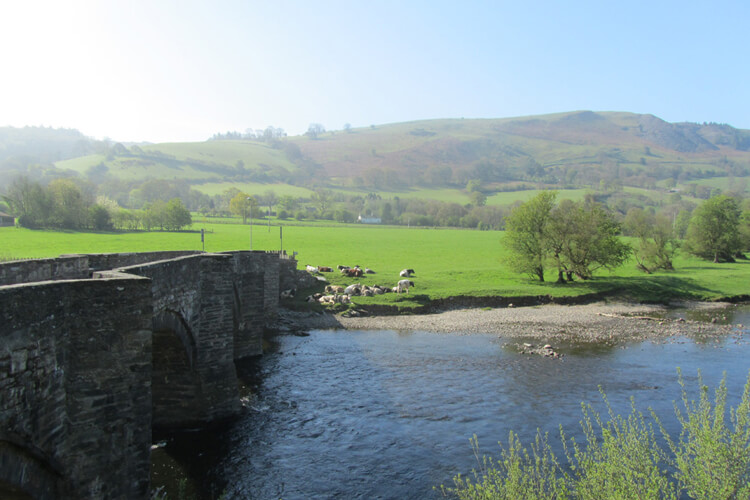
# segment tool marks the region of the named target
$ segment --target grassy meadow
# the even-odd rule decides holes
[[[599,271],[593,280],[564,284],[553,283],[557,275],[551,269],[544,284],[513,272],[503,261],[502,232],[467,230],[410,228],[387,226],[335,225],[324,226],[304,225],[269,226],[257,223],[252,226],[253,250],[296,250],[300,269],[306,265],[335,267],[341,265],[368,267],[377,272],[357,279],[344,278],[337,272],[324,274],[334,284],[347,284],[356,282],[394,286],[399,279],[399,271],[404,268],[415,268],[415,286],[408,295],[388,294],[372,298],[356,297],[354,303],[390,304],[405,308],[422,305],[434,299],[456,296],[574,296],[596,292],[614,293],[629,299],[641,301],[659,301],[671,298],[685,298],[707,300],[750,294],[750,260],[729,264],[715,264],[680,253],[675,261],[675,271],[647,275],[637,270],[633,259],[613,272]],[[179,232],[81,232],[0,228],[1,259],[54,257],[71,253],[98,253],[173,250],[201,250],[200,229],[205,228],[205,251],[210,252],[248,249],[250,244],[250,225],[197,221],[190,230]]]
[[[272,191],[278,196],[291,196],[300,198],[309,198],[313,191],[307,188],[280,183],[235,182],[229,182],[223,181],[221,182],[197,184],[193,188],[203,193],[211,196],[221,194],[227,190],[233,188],[239,189],[241,191],[250,195],[261,195],[268,191]]]

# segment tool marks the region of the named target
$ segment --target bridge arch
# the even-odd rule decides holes
[[[175,334],[184,348],[191,369],[194,368],[197,355],[197,344],[195,336],[184,317],[180,312],[169,309],[166,310],[154,316],[152,322],[154,332],[171,332]]]
[[[14,439],[7,436],[0,436],[0,498],[12,500],[24,500],[29,499],[38,500],[57,499],[61,497],[64,481],[61,469],[54,461],[45,456],[43,452],[30,445],[24,443],[19,439]]]
[[[176,415],[181,415],[185,408],[191,406],[199,397],[201,390],[201,380],[197,368],[197,344],[194,334],[182,314],[176,311],[168,309],[153,317],[152,358],[153,362],[152,373],[152,426],[156,428],[171,426],[176,419]]]

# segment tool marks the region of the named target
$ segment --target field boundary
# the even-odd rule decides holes
[[[627,302],[634,302],[621,294],[622,288],[600,292],[596,292],[575,296],[567,296],[557,297],[550,295],[524,296],[456,296],[432,300],[428,303],[411,308],[404,308],[396,305],[380,304],[374,304],[368,305],[359,303],[341,314],[345,315],[363,315],[376,316],[433,314],[458,309],[466,309],[488,307],[494,308],[509,307],[527,307],[550,304],[561,305],[584,305],[615,298]],[[713,302],[750,303],[750,295],[736,295],[701,301],[709,303]],[[658,303],[650,302],[638,301],[638,303]],[[676,300],[672,296],[670,300]]]

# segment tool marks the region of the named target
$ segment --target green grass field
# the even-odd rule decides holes
[[[268,191],[272,191],[278,196],[290,195],[294,197],[309,198],[313,192],[310,189],[302,187],[279,183],[264,183],[242,182],[217,182],[215,183],[205,183],[191,186],[196,190],[208,195],[216,195],[221,194],[228,189],[235,188],[250,195],[261,195]]]
[[[425,304],[431,300],[454,296],[574,296],[596,292],[615,293],[632,300],[659,301],[671,298],[687,298],[705,300],[750,294],[750,260],[730,264],[715,264],[681,254],[675,261],[676,271],[646,275],[636,270],[632,260],[613,272],[599,272],[593,280],[562,285],[554,283],[555,273],[550,271],[544,284],[515,273],[503,263],[502,232],[441,229],[423,229],[383,226],[310,226],[294,225],[269,227],[257,224],[252,227],[253,250],[277,250],[296,251],[300,269],[309,264],[315,266],[357,265],[373,269],[377,273],[354,280],[342,277],[339,273],[326,273],[331,283],[346,284],[357,282],[395,286],[400,269],[411,268],[416,270],[415,285],[408,296],[391,294],[372,298],[356,297],[355,303],[393,304],[407,308]],[[166,232],[102,233],[0,228],[3,259],[55,257],[62,254],[125,252],[167,250],[201,250],[200,227],[206,228],[205,251],[212,252],[248,249],[250,244],[250,225],[220,224],[197,221],[190,231],[172,233]]]
[[[725,191],[730,191],[739,189],[744,187],[744,192],[750,192],[750,177],[713,177],[715,178],[702,179],[692,182],[692,183],[703,186],[707,186],[713,188],[718,188]]]

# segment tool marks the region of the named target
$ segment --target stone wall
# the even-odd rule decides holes
[[[204,253],[197,251],[162,251],[158,252],[140,252],[120,253],[98,254],[87,254],[91,271],[109,270],[127,266],[132,266],[152,262],[174,259],[185,256],[198,255]]]
[[[37,282],[58,279],[86,279],[89,274],[88,258],[84,256],[69,256],[50,259],[41,259],[14,261],[0,263],[0,286],[13,284]]]
[[[147,498],[149,485],[151,378],[151,301],[149,280],[128,277],[94,281],[86,280],[49,282],[0,288],[0,314],[2,319],[0,357],[0,454],[2,461],[0,482],[13,484],[33,497],[41,499],[54,498]]]
[[[13,261],[0,263],[0,286],[5,285],[36,282],[51,280],[76,279],[82,279],[91,278],[91,272],[175,258],[186,255],[193,255],[201,253],[194,251],[165,251],[163,252],[126,253],[96,254],[80,254],[62,255],[56,258]]]

